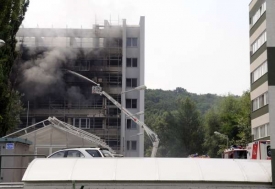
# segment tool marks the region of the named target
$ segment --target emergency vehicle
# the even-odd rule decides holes
[[[224,150],[223,155],[222,153],[222,158],[229,159],[247,159],[247,149],[243,148],[245,147],[239,146],[234,145],[232,146],[231,147],[231,148]]]
[[[270,140],[260,140],[248,144],[247,149],[247,159],[267,160],[271,160],[271,155]]]

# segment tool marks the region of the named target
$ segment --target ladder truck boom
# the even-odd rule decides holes
[[[108,94],[106,92],[102,91],[102,88],[98,85],[92,87],[92,93],[97,94],[103,95],[115,105],[124,113],[140,127],[143,128],[146,133],[151,141],[153,145],[151,155],[151,157],[156,157],[156,154],[158,149],[159,141],[160,141],[157,134],[152,131],[145,123],[141,121],[129,111],[125,108],[118,102]]]

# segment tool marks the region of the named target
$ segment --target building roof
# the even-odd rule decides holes
[[[26,182],[39,181],[90,181],[154,181],[194,181],[199,182],[203,181],[222,182],[229,182],[268,183],[272,182],[271,173],[271,161],[267,160],[252,160],[230,159],[193,158],[114,158],[72,159],[39,159],[34,160],[28,167],[22,180]]]
[[[49,118],[30,126],[15,132],[3,137],[5,141],[6,139],[4,138],[13,137],[15,136],[19,138],[13,140],[24,141],[32,141],[30,148],[30,152],[33,152],[35,147],[33,146],[50,146],[62,149],[62,148],[85,147],[98,146],[106,148],[111,152],[114,153],[114,150],[108,145],[99,137],[91,133],[89,133],[81,129],[61,121],[54,117],[49,117]],[[35,129],[37,125],[43,123],[43,127]],[[30,132],[27,132],[29,128]],[[10,141],[13,138],[9,138]],[[47,155],[49,154],[44,154]]]

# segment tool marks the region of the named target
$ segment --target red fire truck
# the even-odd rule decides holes
[[[238,146],[235,145],[231,146],[231,148],[224,150],[223,155],[222,153],[222,158],[229,159],[247,159],[247,150],[241,146]]]
[[[254,159],[269,160],[271,159],[271,155],[270,140],[260,140],[248,144],[247,149],[247,159]]]
[[[245,148],[241,146],[235,146],[235,145],[230,148],[225,150],[222,155],[222,158],[231,159],[249,159],[266,160],[270,160],[271,158],[270,140],[261,140],[253,142],[252,142],[248,144],[246,148]]]

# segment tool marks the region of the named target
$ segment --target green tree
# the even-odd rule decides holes
[[[251,126],[250,128],[251,120],[250,114],[251,112],[251,106],[250,93],[249,91],[245,91],[239,100],[240,110],[240,112],[237,117],[238,127],[238,128],[239,131],[237,135],[239,139],[236,142],[237,145],[241,145],[243,146],[251,142],[252,142],[251,133]]]
[[[25,13],[29,4],[29,0],[0,0],[0,34],[0,38],[6,42],[6,45],[0,49],[0,112],[0,136],[4,136],[11,129],[18,125],[19,121],[19,115],[22,110],[22,105],[20,101],[20,95],[17,91],[13,89],[13,84],[11,81],[11,75],[12,69],[18,55],[15,49],[16,45],[16,34],[24,18]]]
[[[180,106],[178,112],[177,122],[176,136],[179,140],[179,147],[177,155],[182,156],[180,157],[185,157],[193,153],[199,153],[199,154],[203,153],[203,149],[204,133],[202,125],[201,118],[200,114],[194,102],[189,98],[185,98],[187,99],[180,101]]]
[[[206,130],[206,135],[205,139],[204,146],[207,150],[209,155],[213,157],[221,156],[220,155],[225,148],[227,148],[226,143],[226,139],[214,135],[214,131],[217,131],[228,136],[229,140],[229,145],[240,145],[244,146],[251,141],[250,126],[250,110],[251,104],[250,99],[250,95],[249,91],[245,91],[241,97],[237,97],[232,95],[229,95],[222,99],[220,103],[216,105],[217,107],[208,111],[205,117],[204,125]]]
[[[204,119],[205,131],[205,136],[204,147],[206,150],[208,156],[215,158],[220,157],[218,154],[220,143],[220,138],[214,134],[215,131],[219,131],[221,126],[220,118],[219,116],[214,109],[215,108],[211,108],[206,114]]]
[[[173,156],[178,149],[177,149],[179,145],[179,140],[177,137],[177,122],[175,117],[175,113],[177,112],[164,112],[160,117],[155,124],[156,124],[154,128],[156,129],[155,131],[157,132],[160,139],[161,139],[160,142],[158,153],[157,155],[161,157],[169,157]]]
[[[147,123],[158,135],[160,139],[160,142],[157,156],[164,157],[187,157],[191,153],[202,153],[204,137],[202,123],[200,114],[196,107],[196,103],[189,98],[178,100],[178,109],[174,111],[166,111],[162,113],[157,116],[153,116],[153,119],[147,117],[148,122]],[[147,157],[150,153],[151,145],[148,145],[146,152]]]

